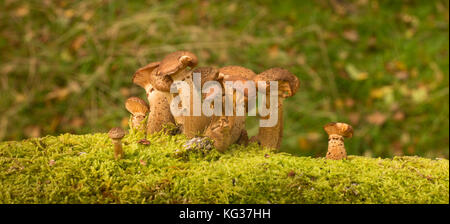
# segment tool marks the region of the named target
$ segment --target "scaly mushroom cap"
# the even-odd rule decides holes
[[[331,122],[324,126],[324,130],[326,131],[328,135],[333,135],[331,134],[339,135],[346,138],[351,138],[353,134],[353,127],[345,123],[333,122]]]
[[[209,67],[198,67],[193,70],[193,73],[200,73],[201,75],[201,85],[203,86],[205,82],[210,81],[216,80],[219,74],[219,70],[217,68]]]
[[[241,66],[228,66],[220,68],[219,72],[225,75],[226,76],[236,76],[244,78],[248,80],[252,80],[256,74],[256,73],[249,69]]]
[[[198,64],[198,61],[197,56],[190,52],[186,51],[177,51],[168,55],[162,60],[160,65],[159,66],[157,74],[159,76],[171,75],[189,66],[189,67],[193,68],[194,67]]]
[[[170,92],[170,87],[173,82],[173,80],[169,77],[171,76],[157,76],[156,73],[157,73],[160,62],[153,62],[139,69],[135,73],[133,77],[133,83],[134,83],[142,87],[142,88],[146,88],[146,86],[150,84],[154,88],[160,91],[166,92]]]
[[[235,83],[240,83],[243,85],[239,87],[243,88],[241,89],[235,89],[238,91],[243,92],[245,97],[247,98],[250,97],[255,97],[256,95],[256,91],[255,93],[254,88],[247,88],[245,87],[250,87],[249,85],[251,80],[246,79],[245,77],[234,75],[230,75],[225,77],[224,77],[223,81],[224,83],[227,81],[231,81]],[[250,93],[249,91],[250,89]]]
[[[281,94],[280,96],[284,98],[290,97],[294,95],[298,90],[300,85],[299,79],[294,75],[287,70],[282,68],[272,68],[270,69],[265,71],[255,76],[253,80],[256,82],[256,86],[258,81],[265,81],[266,83],[266,93],[268,92],[267,89],[269,87],[270,81],[278,81],[278,90]]]
[[[145,87],[149,84],[151,84],[151,75],[154,70],[160,65],[160,62],[153,62],[141,68],[136,71],[133,77],[133,83],[142,87],[143,88],[147,88]]]
[[[125,133],[125,132],[122,128],[118,127],[115,127],[111,129],[108,134],[111,139],[122,139],[124,137]]]
[[[170,92],[170,86],[172,85],[173,81],[171,77],[169,76],[157,76],[156,74],[156,70],[154,70],[151,75],[150,77],[150,81],[153,87],[158,90],[164,92]]]
[[[143,100],[137,97],[131,97],[127,99],[125,105],[126,109],[132,114],[136,116],[138,115],[145,116],[145,115],[149,110],[148,104]]]

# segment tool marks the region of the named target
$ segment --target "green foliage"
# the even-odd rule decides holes
[[[285,130],[282,150],[298,155],[323,156],[326,152],[326,136],[322,129],[323,125],[331,121],[349,122],[355,129],[355,137],[346,143],[349,153],[356,155],[391,157],[395,155],[419,155],[430,158],[449,157],[449,0],[430,1],[418,0],[396,1],[363,0],[347,1],[322,0],[310,1],[285,0],[281,1],[265,0],[196,1],[178,0],[167,1],[145,0],[130,1],[76,0],[44,1],[5,1],[0,2],[0,140],[14,140],[51,134],[104,132],[115,125],[127,126],[121,120],[129,116],[123,105],[128,96],[146,97],[143,89],[132,84],[131,77],[138,68],[175,50],[186,49],[198,54],[200,66],[244,65],[258,73],[272,67],[285,67],[298,76],[302,83],[298,94],[285,102]],[[256,120],[249,119],[250,136],[257,132]]]
[[[126,159],[116,161],[113,157],[113,146],[106,134],[76,135],[66,134],[55,137],[50,136],[17,142],[0,142],[0,203],[449,203],[449,161],[445,159],[429,159],[417,157],[396,157],[392,159],[371,158],[352,156],[342,161],[332,161],[321,158],[299,157],[285,153],[278,153],[252,145],[246,147],[234,145],[232,149],[222,154],[214,150],[204,153],[194,152],[180,159],[175,152],[187,141],[183,135],[170,136],[160,133],[147,137],[151,145],[137,143],[145,136],[141,133],[127,134],[122,141]]]

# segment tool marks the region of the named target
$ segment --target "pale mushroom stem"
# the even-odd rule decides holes
[[[262,146],[272,148],[279,149],[280,147],[283,134],[283,102],[284,98],[280,97],[278,99],[278,118],[277,123],[275,126],[271,127],[259,127],[257,138],[258,141]],[[269,100],[266,101],[267,106],[269,106]]]
[[[194,92],[193,73],[192,71],[185,69],[179,71],[176,75],[173,76],[173,80],[178,81],[185,81],[189,86],[189,115],[186,116],[182,115],[174,118],[177,124],[182,126],[183,128],[182,132],[189,138],[192,138],[199,134],[204,132],[207,126],[211,122],[211,117],[201,115],[199,116],[194,116]],[[169,103],[173,99],[174,95],[170,94],[169,99]],[[179,95],[184,94],[180,90]]]
[[[347,156],[346,150],[344,144],[344,137],[336,134],[332,134],[329,136],[328,147],[328,151],[326,155],[327,160],[328,159],[339,160],[346,158]]]
[[[114,155],[115,159],[119,159],[124,158],[124,153],[122,147],[121,139],[112,139],[112,141],[114,145]]]
[[[147,134],[152,134],[161,130],[165,124],[174,124],[173,117],[170,110],[170,106],[166,98],[166,94],[156,90],[154,90],[147,93],[148,97],[148,102],[150,102],[150,112],[148,116],[147,125]]]
[[[140,116],[142,115],[136,116],[132,115],[132,121],[131,119],[132,125],[132,126],[134,129],[141,130],[141,131],[145,130],[145,125],[143,125],[143,121],[145,118],[145,116]]]

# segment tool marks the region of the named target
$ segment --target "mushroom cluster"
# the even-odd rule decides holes
[[[137,70],[133,77],[133,83],[145,89],[147,95],[148,105],[142,100],[136,97],[129,98],[126,103],[126,108],[132,115],[132,128],[143,130],[150,134],[160,131],[166,124],[173,124],[180,128],[181,132],[191,139],[200,136],[209,138],[217,150],[223,152],[232,144],[245,144],[249,142],[245,124],[246,115],[255,105],[247,104],[250,97],[255,97],[257,92],[264,92],[267,96],[278,94],[278,119],[276,125],[272,127],[260,127],[258,134],[249,140],[257,142],[264,147],[279,148],[283,132],[283,99],[295,95],[299,87],[299,81],[297,77],[284,68],[273,68],[258,74],[247,68],[239,66],[228,66],[220,68],[206,67],[196,67],[198,63],[198,57],[189,51],[176,51],[166,56],[159,62],[153,62]],[[245,113],[238,115],[235,110],[231,116],[226,114],[207,116],[203,115],[193,116],[193,99],[190,99],[189,115],[172,113],[170,107],[174,98],[182,94],[182,89],[175,93],[170,91],[173,83],[179,81],[183,81],[189,85],[191,97],[194,93],[194,83],[193,79],[194,73],[201,73],[201,88],[207,81],[217,81],[222,87],[222,96],[212,92],[201,95],[202,100],[215,94],[224,102],[231,100],[235,105],[241,101],[245,101]],[[232,92],[233,94],[226,94],[228,86],[224,83],[240,83],[242,88]],[[245,87],[251,82],[263,82],[267,84],[254,90]],[[278,91],[271,91],[268,83],[272,81],[278,81]],[[147,116],[146,128],[141,125]],[[260,116],[260,119],[269,119],[269,116]]]

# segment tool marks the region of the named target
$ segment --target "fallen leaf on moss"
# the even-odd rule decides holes
[[[138,141],[139,144],[146,145],[150,145],[150,141],[146,139],[142,139]]]

